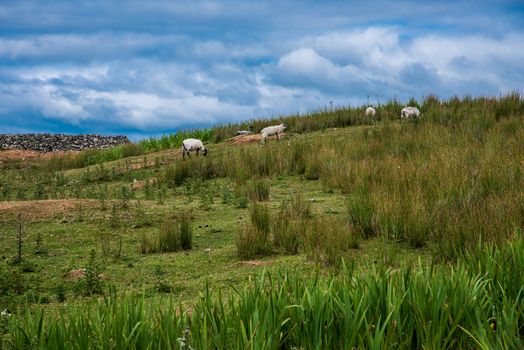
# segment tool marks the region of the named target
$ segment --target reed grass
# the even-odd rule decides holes
[[[14,311],[16,316],[1,319],[1,346],[6,349],[36,348],[57,349],[68,347],[87,349],[117,348],[142,349],[177,348],[177,340],[186,334],[185,343],[196,349],[272,349],[291,348],[314,349],[325,348],[336,349],[361,348],[372,349],[399,348],[516,349],[524,346],[524,275],[524,240],[518,239],[500,248],[491,245],[486,249],[466,253],[454,267],[412,265],[393,270],[376,264],[360,274],[350,265],[345,265],[339,274],[325,279],[315,272],[306,277],[293,270],[260,274],[227,298],[207,287],[191,311],[177,306],[176,299],[157,296],[149,299],[111,292],[101,299],[60,306],[57,311],[47,309],[40,305],[30,307],[23,306]],[[189,332],[185,334],[185,326],[189,326]]]

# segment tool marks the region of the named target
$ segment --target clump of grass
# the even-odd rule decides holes
[[[182,250],[188,250],[192,249],[192,242],[193,232],[192,219],[189,213],[183,213],[178,217],[179,223],[180,239],[181,245]]]
[[[349,194],[347,202],[350,220],[354,227],[366,238],[376,235],[375,230],[375,209],[368,189],[364,187],[359,187]]]
[[[360,244],[360,234],[353,231],[347,221],[341,218],[331,217],[324,217],[315,219],[310,227],[306,232],[304,246],[309,256],[314,260],[328,266],[339,267],[342,262],[342,256],[351,249],[358,249]]]
[[[187,250],[192,249],[192,244],[193,228],[191,215],[188,213],[182,213],[177,216],[166,217],[161,223],[158,235],[152,236],[145,233],[142,234],[140,242],[140,250],[142,254],[161,252],[175,252],[181,250]]]
[[[274,220],[272,228],[273,236],[273,244],[278,249],[283,249],[284,252],[288,254],[298,254],[304,244],[304,238],[312,217],[312,213],[310,205],[304,198],[302,194],[298,192],[289,202],[287,201],[282,202],[280,210]]]
[[[270,238],[271,220],[269,206],[256,203],[253,203],[250,208],[249,221],[238,233],[235,241],[237,249],[237,253],[240,259],[251,259],[260,256],[264,256],[270,254],[272,250]]]
[[[253,180],[248,183],[248,191],[250,199],[254,201],[268,201],[270,192],[270,180],[263,178],[259,179]]]
[[[158,247],[158,252],[173,252],[178,251],[181,247],[181,234],[179,226],[177,222],[172,218],[167,218],[163,220],[160,226],[159,236],[158,241],[159,246]]]

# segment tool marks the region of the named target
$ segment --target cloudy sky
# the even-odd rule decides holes
[[[524,1],[493,1],[287,1],[194,0],[170,1],[42,1],[0,0],[0,132],[125,133],[134,139],[183,129],[298,112],[303,113],[328,106],[331,100],[335,106],[363,105],[370,95],[370,104],[395,98],[404,101],[411,97],[419,99],[431,93],[443,98],[455,95],[498,95],[513,91],[524,93]]]

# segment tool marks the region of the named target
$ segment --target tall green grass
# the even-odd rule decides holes
[[[23,306],[15,311],[16,316],[2,319],[1,347],[8,349],[35,348],[62,348],[99,349],[111,347],[137,349],[175,348],[187,324],[190,328],[189,343],[194,349],[280,349],[284,348],[319,349],[451,348],[458,349],[518,349],[524,347],[524,240],[518,239],[501,248],[491,246],[483,251],[467,252],[454,267],[412,265],[393,270],[377,264],[362,272],[358,272],[351,266],[347,266],[336,276],[321,278],[318,272],[306,277],[295,271],[258,275],[246,286],[225,298],[207,288],[190,312],[176,306],[176,299],[156,297],[147,299],[109,293],[105,298],[60,306],[57,312],[37,305],[32,307]]]
[[[183,140],[189,138],[196,138],[201,140],[205,143],[212,141],[213,129],[208,128],[206,129],[183,130],[168,135],[164,135],[159,137],[151,137],[147,139],[142,140],[138,142],[138,146],[145,152],[154,152],[174,148],[181,147]]]
[[[55,171],[86,167],[87,166],[99,164],[124,158],[143,154],[144,150],[136,144],[129,143],[106,149],[91,149],[82,151],[78,153],[71,153],[63,155],[59,155],[52,157],[43,163],[44,169],[51,172]]]
[[[175,252],[181,250],[188,250],[192,248],[193,236],[193,228],[191,214],[183,212],[175,216],[171,216],[167,217],[161,222],[158,234],[149,234],[143,233],[140,240],[140,250],[143,254],[161,252]]]
[[[524,149],[521,141],[524,137],[524,101],[515,94],[499,98],[470,98],[442,101],[430,96],[421,105],[423,115],[418,123],[385,121],[374,127],[354,129],[352,133],[334,131],[312,137],[307,136],[282,143],[227,148],[204,160],[175,164],[173,172],[166,171],[165,180],[176,185],[189,178],[209,179],[224,176],[240,182],[253,178],[297,175],[314,180],[318,179],[326,191],[340,191],[348,196],[348,211],[353,227],[364,237],[385,237],[398,241],[405,241],[414,247],[426,246],[431,241],[436,254],[444,260],[454,260],[459,252],[481,240],[485,242],[502,242],[518,228],[523,228],[524,196],[524,165],[519,160],[524,158]],[[382,107],[385,114],[390,115],[396,106],[389,104]]]

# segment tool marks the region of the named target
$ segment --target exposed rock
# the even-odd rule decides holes
[[[129,143],[128,137],[122,135],[114,136],[103,136],[94,134],[78,135],[50,134],[0,134],[0,149],[13,149],[32,150],[44,152],[56,152],[89,149],[101,149],[113,147],[122,144]]]

